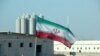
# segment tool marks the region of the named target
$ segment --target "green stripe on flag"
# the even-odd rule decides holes
[[[58,24],[44,19],[37,16],[36,18],[36,22],[49,25],[54,27],[59,28],[66,31],[66,30],[72,34],[74,37],[74,35],[70,30],[70,29]]]

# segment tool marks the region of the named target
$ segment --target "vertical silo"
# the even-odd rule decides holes
[[[36,15],[35,14],[30,16],[32,17],[29,19],[29,33],[30,35],[34,35],[35,29],[35,19]]]
[[[26,34],[29,34],[29,23],[30,15],[28,13],[25,15],[26,23]]]
[[[16,20],[16,33],[21,33],[21,20],[19,16]]]
[[[21,21],[21,32],[22,34],[26,34],[26,21],[25,16],[26,15],[22,16]]]
[[[29,34],[29,19],[27,18],[25,18],[26,22],[26,34]]]

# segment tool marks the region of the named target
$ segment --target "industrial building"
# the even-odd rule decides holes
[[[35,22],[34,20],[36,15],[34,15],[24,14],[24,15],[17,18],[16,21],[16,32],[0,32],[0,56],[100,56],[100,43],[99,39],[98,41],[94,40],[96,41],[92,40],[88,40],[76,41],[74,45],[73,44],[71,48],[66,47],[66,46],[59,42],[47,39],[43,39],[37,38],[34,34],[35,29],[34,24],[35,26]],[[44,18],[44,16],[41,15],[39,16]]]
[[[21,34],[9,32],[0,32],[0,56],[53,56],[53,41],[52,40],[44,39],[39,39],[33,35]],[[36,40],[37,38],[37,42]]]
[[[56,41],[54,41],[47,39],[43,39],[37,38],[36,40],[36,37],[34,35],[22,34],[10,32],[0,32],[0,56],[35,56],[36,53],[36,56],[73,56],[71,55],[78,56],[99,56],[100,54],[100,41],[95,41],[91,40],[91,41],[89,40],[85,41],[87,40],[83,41],[76,41],[74,45],[72,45],[72,47],[70,49],[61,43]]]
[[[48,52],[49,53],[53,54],[54,52],[54,56],[69,56],[73,55],[76,56],[74,55],[79,56],[95,56],[93,55],[99,56],[100,54],[100,41],[88,40],[83,40],[85,41],[81,40],[83,41],[76,41],[74,45],[72,45],[72,47],[70,49],[61,43],[56,41],[53,42],[52,40],[50,43],[51,45],[50,50],[48,45],[43,47],[46,47],[44,48],[48,47],[49,48],[45,50],[48,50],[49,51],[49,50],[53,52]],[[27,15],[23,15],[23,16],[18,18],[16,21],[16,33],[25,34],[33,35],[34,34],[34,30],[35,20],[34,22],[35,18],[36,15],[31,15],[25,14]],[[40,17],[44,18],[44,16],[40,15]],[[45,44],[43,42],[40,44]],[[47,56],[49,56],[48,54]]]

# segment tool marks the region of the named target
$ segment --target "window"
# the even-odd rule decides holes
[[[94,49],[95,51],[95,46]]]
[[[29,47],[32,47],[32,43],[29,43]]]
[[[90,50],[90,46],[88,49]]]
[[[82,50],[82,47],[79,48]]]
[[[77,46],[77,51],[79,49]]]
[[[99,47],[97,47],[97,50],[99,50]]]
[[[81,53],[81,50],[79,50],[79,53]]]
[[[85,50],[87,50],[87,47],[85,47]]]
[[[65,49],[66,51],[66,46]]]
[[[59,48],[56,49],[59,50]]]
[[[22,43],[20,43],[20,47],[23,47],[25,45]]]
[[[8,47],[12,47],[12,43],[9,42],[8,45]]]

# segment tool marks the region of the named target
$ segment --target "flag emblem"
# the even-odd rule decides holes
[[[61,31],[56,28],[54,28],[53,31],[55,34],[60,33],[60,32]]]

